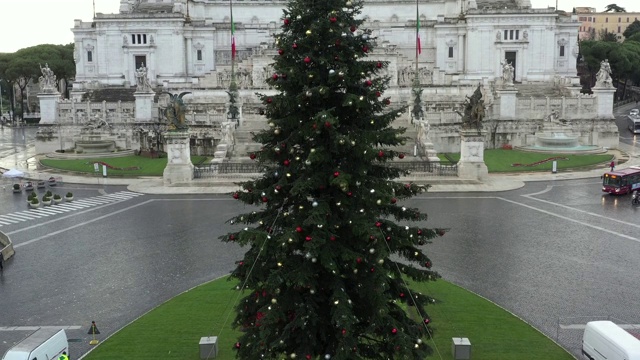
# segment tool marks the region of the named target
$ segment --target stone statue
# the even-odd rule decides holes
[[[601,61],[600,68],[596,76],[596,87],[612,87],[612,80],[611,75],[612,73],[608,59]]]
[[[235,142],[234,135],[235,123],[231,122],[227,122],[222,124],[222,143],[226,144],[229,148],[233,146]]]
[[[103,130],[110,131],[111,129],[110,125],[104,120],[100,119],[99,115],[96,115],[96,117],[85,122],[81,130],[81,133],[90,132],[92,132],[96,130]]]
[[[56,77],[51,69],[49,68],[48,63],[45,63],[45,67],[40,66],[40,68],[42,75],[39,79],[40,89],[44,92],[53,92],[57,91],[56,82],[57,82]]]
[[[470,129],[475,127],[479,131],[482,127],[482,121],[484,117],[485,113],[485,105],[482,99],[481,85],[479,85],[474,92],[470,97],[466,96],[465,102],[463,104],[463,113],[461,113],[457,110],[455,110],[462,118],[462,129]]]
[[[429,137],[430,125],[428,121],[421,120],[420,122],[419,120],[419,125],[417,139],[419,145],[422,145],[430,142]]]
[[[509,85],[513,85],[514,72],[514,68],[512,64],[505,59],[501,61],[502,69],[502,76],[503,84],[508,86]]]
[[[144,65],[144,63],[142,63],[140,68],[139,68],[135,71],[136,81],[137,86],[136,91],[140,92],[144,91],[147,92],[151,90],[151,86],[148,79],[147,73],[147,69]]]
[[[170,100],[168,106],[164,109],[162,111],[163,116],[167,119],[168,127],[168,131],[173,131],[184,130],[188,128],[186,124],[186,114],[185,116],[186,107],[182,99],[184,95],[190,94],[192,92],[183,92],[179,94],[172,94],[167,92],[163,92],[170,95]]]

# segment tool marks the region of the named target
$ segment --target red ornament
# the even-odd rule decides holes
[[[352,196],[352,192],[347,192],[347,196],[350,197]]]
[[[312,124],[312,128],[315,129],[317,129],[317,124],[313,123],[315,124]]]
[[[306,236],[305,239],[307,242],[311,241],[312,239],[312,237],[310,236]]]
[[[382,223],[378,221],[378,222],[375,223],[376,228],[377,227],[381,227]]]
[[[398,330],[395,328],[394,327],[391,331],[392,334],[397,334]]]
[[[375,268],[373,267],[371,267],[370,272],[373,272],[371,273],[375,272]]]
[[[410,185],[412,184],[408,183],[404,185],[406,189],[408,189],[412,186]]]
[[[267,201],[268,203],[268,199],[265,195],[265,197],[262,197],[262,202],[266,203]]]
[[[283,55],[284,54],[284,50],[283,49],[279,49],[278,51],[279,55]]]
[[[307,57],[304,58],[304,62],[307,64],[309,64],[311,62],[311,58],[307,56]]]
[[[235,240],[235,234],[234,236],[233,234],[229,236],[230,241],[231,240]]]
[[[287,159],[283,161],[283,165],[288,166],[290,165],[290,161]]]
[[[290,20],[289,18],[285,18],[283,21],[285,25],[289,25],[290,24]]]
[[[273,99],[272,101],[272,98],[267,98],[267,103],[272,103]]]
[[[355,32],[357,28],[356,27],[355,25],[351,25],[350,27],[350,31],[353,32]]]
[[[440,229],[439,231],[438,229],[438,235],[440,236],[444,236],[446,232],[444,230]]]
[[[374,235],[370,235],[370,239],[369,237],[370,241],[372,241],[376,239]]]
[[[362,258],[357,258],[356,261],[358,264],[362,263]]]
[[[384,102],[385,105],[390,105],[391,102],[390,99],[385,99]]]
[[[341,174],[337,171],[335,172],[334,172],[333,176],[336,177],[337,177]]]
[[[404,159],[405,155],[404,153],[400,153],[399,156],[400,159]]]
[[[376,67],[378,68],[382,68],[383,65],[382,62],[377,62]]]
[[[294,43],[292,46],[293,49],[297,49],[298,47],[297,43]]]
[[[397,200],[396,198],[392,198],[391,201],[392,204],[394,204],[398,201]]]
[[[332,125],[331,124],[329,121],[326,121],[324,125],[326,129],[327,128],[331,128]]]
[[[250,159],[254,160],[256,158],[256,154],[254,153],[252,153],[249,155]]]
[[[370,80],[366,80],[365,83],[366,86],[368,87],[372,85],[372,81]]]
[[[309,354],[308,354],[305,356],[307,360],[309,360],[313,357]]]
[[[363,52],[366,53],[368,52],[369,48],[367,46],[363,46],[362,49]]]
[[[417,232],[418,235],[421,235],[422,234],[422,230],[420,229],[418,229]]]
[[[336,237],[334,236],[330,236],[330,241],[335,241],[336,239]]]
[[[340,39],[336,39],[335,44],[336,46],[340,46],[341,45],[341,41]]]
[[[424,323],[428,325],[430,323],[430,319],[429,318],[425,318],[424,321]]]
[[[241,343],[240,342],[236,342],[234,345],[235,348],[238,349],[241,347]]]
[[[390,235],[389,237],[388,235],[386,238],[386,241],[390,241],[391,239]]]
[[[424,266],[427,268],[431,268],[432,267],[432,263],[430,261],[426,261],[428,262],[425,262]]]
[[[234,194],[232,195],[234,199],[238,199],[239,197],[239,193],[235,192],[236,193],[232,193]]]
[[[276,185],[275,189],[279,191],[281,190],[281,186],[280,185]]]
[[[334,59],[334,61],[339,61],[339,56],[335,56]]]
[[[330,19],[329,19],[331,23],[335,23],[337,20],[337,18],[335,17],[330,17]]]
[[[297,227],[296,228],[296,232],[300,233],[304,230],[299,226]]]
[[[381,92],[380,91],[376,91],[375,95],[377,96],[375,97],[380,97],[381,96]]]
[[[272,77],[273,80],[277,80],[278,78],[278,74],[273,74]]]
[[[342,335],[346,335],[347,331],[347,330],[343,328],[342,331]]]
[[[403,293],[401,293],[399,294],[400,298],[404,298],[405,296],[405,294]]]
[[[382,158],[383,156],[384,158],[384,153],[381,149],[378,153],[378,157]]]

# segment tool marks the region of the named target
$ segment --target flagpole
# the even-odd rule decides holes
[[[97,17],[96,16],[95,4],[95,0],[93,0],[93,18]]]
[[[231,60],[231,83],[235,83],[235,39],[234,28],[235,28],[233,16],[232,0],[230,0],[230,6],[231,28],[231,39],[232,43]]]
[[[415,70],[416,82],[418,81],[419,77],[418,73],[419,69],[418,62],[419,64],[419,57],[418,59],[419,51],[419,13],[418,4],[419,0],[416,0],[416,40],[415,38],[416,43],[415,64]]]

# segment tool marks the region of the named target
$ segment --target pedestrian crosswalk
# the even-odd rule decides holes
[[[16,212],[4,215],[0,215],[0,227],[41,218],[53,216],[70,212],[83,209],[127,200],[143,195],[140,193],[124,191],[77,200],[70,202],[64,202],[59,204]]]

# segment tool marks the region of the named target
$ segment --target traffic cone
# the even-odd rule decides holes
[[[92,321],[91,324],[91,326],[88,332],[89,335],[90,333],[93,337],[93,339],[88,343],[91,345],[95,345],[99,342],[95,337],[96,334],[100,334],[100,331],[99,331],[95,322],[96,321]]]

